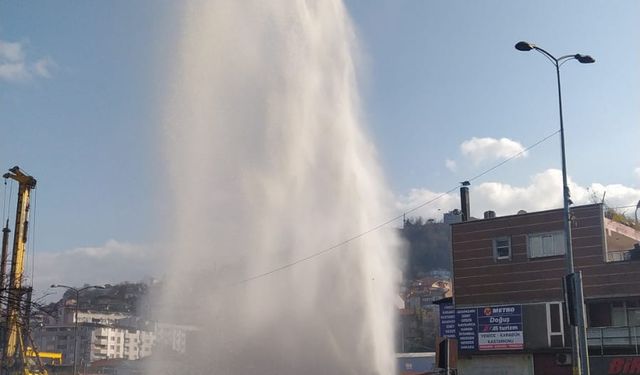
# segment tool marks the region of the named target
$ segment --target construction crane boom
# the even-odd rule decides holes
[[[23,306],[25,291],[23,284],[24,261],[26,250],[26,244],[28,236],[28,216],[30,205],[30,199],[31,191],[36,187],[36,179],[26,174],[17,166],[10,169],[3,177],[18,181],[18,195],[11,261],[11,266],[6,294],[7,302],[4,346],[2,353],[2,373],[26,375],[48,373],[42,367],[38,358],[36,364],[27,354],[29,349],[25,343],[25,334],[29,329],[22,330],[26,321]],[[2,266],[6,268],[6,245],[3,245]],[[6,271],[3,267],[0,274],[4,275]],[[6,234],[2,239],[6,241]]]

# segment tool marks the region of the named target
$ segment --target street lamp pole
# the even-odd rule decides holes
[[[565,259],[566,271],[567,275],[573,275],[575,272],[573,255],[570,216],[569,207],[571,203],[567,177],[562,100],[561,89],[560,68],[566,61],[575,60],[584,64],[596,62],[591,56],[578,54],[561,56],[557,58],[545,50],[533,44],[522,41],[516,44],[515,48],[520,51],[528,51],[535,50],[545,56],[552,62],[556,69],[559,109],[561,148],[563,191],[563,217],[566,254]],[[574,370],[579,374],[589,375],[590,369],[589,369],[588,346],[586,336],[586,330],[584,306],[584,301],[581,274],[576,275],[576,292],[572,296],[573,301],[571,301],[576,310],[576,326],[571,328],[572,354]],[[575,361],[579,358],[579,362]]]
[[[78,316],[79,302],[80,292],[91,288],[104,289],[104,287],[95,285],[89,286],[84,287],[79,289],[72,287],[64,285],[58,284],[53,284],[50,288],[63,288],[74,291],[76,298],[75,306],[74,311],[74,339],[73,362],[73,375],[77,375],[77,362],[78,340]]]

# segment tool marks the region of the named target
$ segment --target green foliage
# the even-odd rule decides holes
[[[126,313],[137,313],[137,311],[147,295],[149,287],[143,283],[137,283],[124,282],[114,285],[108,285],[103,289],[95,288],[82,290],[80,300],[79,308],[95,311],[102,311]],[[74,290],[66,290],[63,296],[63,300],[77,298]]]
[[[634,218],[633,218],[624,211],[618,208],[612,207],[606,203],[606,190],[603,194],[601,198],[596,194],[593,190],[590,195],[590,199],[591,203],[601,203],[604,208],[604,216],[611,220],[633,228],[640,230],[640,227]],[[640,206],[640,201],[638,203]]]
[[[626,214],[606,205],[605,206],[605,217],[611,220],[628,226],[634,228],[637,226],[634,220],[626,215]]]
[[[407,241],[408,245],[406,273],[406,279],[411,280],[415,279],[432,270],[439,269],[451,270],[450,257],[450,246],[449,242],[450,230],[450,226],[447,224],[429,221],[425,222],[420,218],[410,220],[406,220],[404,226],[400,231],[401,236]]]

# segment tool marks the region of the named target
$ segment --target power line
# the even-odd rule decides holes
[[[477,179],[489,173],[505,164],[510,161],[514,159],[519,157],[528,151],[549,139],[560,132],[560,130],[557,130],[524,149],[508,158],[490,168],[468,180],[468,181],[472,181]]]
[[[394,217],[365,231],[313,254],[276,268],[270,271],[255,275],[237,282],[236,285],[267,276],[274,273],[294,266],[300,263],[322,255],[353,241],[362,237],[404,217],[406,213],[409,213],[436,201],[446,195],[457,189],[456,187],[448,191],[437,196],[436,197],[413,208],[400,215]]]
[[[268,276],[275,273],[292,267],[298,264],[312,259],[327,253],[362,237],[404,217],[408,213],[413,212],[438,200],[459,188],[458,184],[447,191],[392,218],[367,230],[331,246],[317,252],[265,272],[251,276],[232,285],[239,285]],[[466,181],[473,181],[489,173],[544,142],[560,132],[557,130],[522,150],[479,174]]]
[[[30,244],[31,254],[31,286],[33,287],[35,280],[35,271],[36,249],[36,231],[37,225],[36,227],[37,221],[37,191],[39,190],[34,190],[33,197],[33,201],[34,201],[32,213],[30,212],[32,218],[31,233],[31,240]]]
[[[634,208],[638,207],[637,204],[633,204],[633,205],[620,206],[612,207],[608,207],[608,208],[616,210],[619,209],[630,208]]]
[[[6,213],[7,201],[7,178],[4,179],[3,199],[2,218],[2,223],[4,223],[7,215]]]

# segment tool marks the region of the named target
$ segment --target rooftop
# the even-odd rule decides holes
[[[608,252],[617,251],[624,251],[633,249],[635,244],[640,243],[640,231],[636,229],[618,222],[605,218],[604,219],[605,229],[606,233],[607,249]]]

